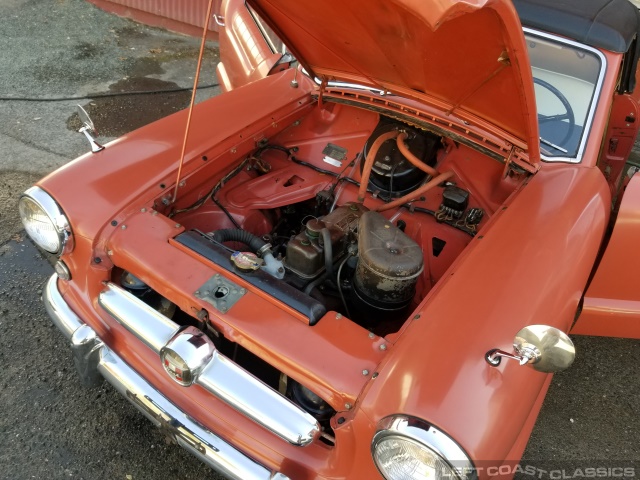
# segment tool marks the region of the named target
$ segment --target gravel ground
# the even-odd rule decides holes
[[[159,30],[108,14],[81,0],[3,0],[0,5],[0,98],[54,98],[132,90],[156,90],[192,86],[200,40]],[[13,153],[0,160],[1,169],[47,173],[87,150],[87,143],[83,136],[73,131],[75,106],[78,102],[94,113],[103,104],[101,118],[94,119],[104,141],[119,136],[125,126],[133,128],[185,107],[190,97],[184,94],[134,96],[108,100],[76,100],[61,102],[1,101],[0,148]],[[201,75],[201,85],[215,83],[215,65],[218,60],[217,45],[209,44]],[[113,123],[123,120],[123,113],[132,113],[137,121],[120,126],[100,120],[114,117]],[[219,89],[205,89],[199,99],[214,95]],[[146,102],[146,109],[138,108],[141,102]]]
[[[126,132],[186,107],[190,98],[190,92],[81,99],[57,102],[19,101],[15,98],[58,98],[103,93],[160,90],[192,86],[199,46],[198,39],[143,26],[131,21],[108,14],[81,0],[3,0],[0,4],[0,153],[0,201],[0,245],[19,229],[15,214],[17,195],[34,181],[87,151],[88,145],[83,135],[77,133],[79,122],[75,112],[77,103],[89,111],[101,136],[99,141],[106,142]],[[200,86],[215,84],[215,65],[219,60],[217,46],[209,42],[200,79]],[[207,88],[198,93],[198,101],[219,93],[219,88]]]
[[[166,445],[161,434],[108,385],[95,389],[83,389],[76,379],[64,338],[52,325],[39,299],[42,285],[52,271],[49,263],[24,236],[17,215],[17,196],[34,181],[87,150],[87,142],[75,130],[79,124],[73,110],[77,102],[89,109],[105,141],[187,105],[189,94],[177,93],[61,102],[0,101],[0,351],[0,413],[0,480],[81,478],[86,479],[167,479],[220,478],[178,447]],[[0,97],[52,97],[191,86],[198,40],[147,27],[102,12],[82,0],[2,0],[0,8]],[[579,337],[575,339],[579,354],[573,368],[555,376],[525,455],[525,462],[547,471],[554,468],[616,467],[634,462],[638,472],[640,457],[640,383],[635,360],[640,356],[640,341]],[[215,43],[208,46],[201,84],[215,83],[214,65],[219,57]],[[199,100],[217,93],[216,87],[199,93]]]

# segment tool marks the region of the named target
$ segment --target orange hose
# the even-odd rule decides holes
[[[412,164],[426,173],[434,177],[440,173],[437,170],[431,167],[420,160],[412,154],[404,142],[404,141],[408,136],[406,132],[402,132],[397,138],[397,145],[399,150],[404,157]]]
[[[374,211],[382,212],[390,209],[418,199],[421,196],[429,190],[452,177],[454,172],[449,171],[440,174],[416,190],[408,194],[389,203],[380,206],[374,209]]]
[[[374,160],[380,147],[385,141],[396,138],[400,132],[394,130],[380,135],[373,143],[366,157],[362,173],[358,195],[358,201],[363,203],[366,193],[370,175]]]

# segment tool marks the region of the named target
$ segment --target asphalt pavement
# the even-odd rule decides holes
[[[88,150],[87,142],[77,131],[76,103],[89,109],[105,141],[188,105],[189,92],[94,98],[90,94],[172,89],[192,86],[199,40],[144,26],[108,14],[81,0],[1,0],[0,11],[0,479],[181,479],[220,478],[177,446],[166,444],[162,435],[109,385],[87,390],[78,383],[64,338],[52,325],[39,299],[43,283],[53,271],[48,261],[25,237],[17,213],[17,196],[33,182]],[[598,478],[624,477],[615,468],[634,466],[634,477],[640,475],[640,378],[636,361],[640,356],[640,342],[634,340],[575,337],[578,359],[569,370],[555,376],[525,455],[525,461],[539,470],[535,475],[519,475],[518,478],[553,478],[561,468],[565,478],[588,477],[585,468],[604,468]],[[208,46],[200,85],[215,84],[216,44]],[[219,92],[215,87],[202,90],[199,100]],[[88,98],[47,102],[37,100],[77,96]]]
[[[190,91],[101,98],[91,94],[139,91],[158,91],[192,86],[200,43],[198,39],[151,28],[103,12],[83,0],[1,0],[0,5],[0,366],[0,428],[0,480],[76,478],[90,480],[188,479],[221,478],[181,448],[166,443],[163,435],[109,385],[87,390],[77,382],[67,343],[50,321],[40,300],[43,282],[53,273],[50,263],[25,236],[17,213],[17,196],[35,181],[88,150],[88,143],[77,131],[76,103],[88,110],[105,142],[156,119],[188,106]],[[199,85],[216,84],[215,65],[218,61],[217,44],[208,43]],[[199,101],[220,91],[210,86],[198,94]],[[88,97],[64,101],[37,101],[71,97]]]
[[[0,187],[0,224],[12,227],[0,234],[0,244],[20,228],[15,216],[15,195],[39,178],[87,151],[87,141],[77,130],[79,123],[76,113],[76,104],[82,105],[91,115],[103,141],[111,140],[133,129],[186,107],[190,99],[190,92],[159,93],[116,97],[98,98],[90,95],[138,91],[158,91],[192,86],[200,43],[198,39],[144,26],[106,13],[82,0],[1,0],[0,5],[0,153]],[[209,43],[206,50],[200,80],[201,87],[216,84],[215,67],[219,59],[217,45]],[[201,100],[219,92],[219,88],[204,88],[197,98]],[[55,99],[87,96],[81,99],[64,101],[40,101],[44,99]]]

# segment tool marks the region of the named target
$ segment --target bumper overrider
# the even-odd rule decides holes
[[[94,386],[104,378],[150,420],[167,433],[181,446],[211,467],[232,479],[244,480],[271,479],[286,480],[287,476],[261,465],[198,423],[171,402],[102,342],[94,330],[77,316],[66,303],[57,287],[58,276],[54,274],[48,281],[43,291],[45,307],[53,322],[70,342],[74,362],[83,383]],[[208,343],[198,351],[197,359],[200,363],[195,367],[192,382],[197,384],[268,430],[291,443],[302,447],[314,441],[320,434],[319,426],[313,417],[217,352],[212,344]],[[173,322],[114,284],[107,284],[99,297],[99,304],[117,321],[159,355],[168,346],[176,345],[179,352],[181,344],[192,347],[196,339],[201,345],[208,340],[192,327],[183,330]],[[202,355],[203,348],[207,354]]]

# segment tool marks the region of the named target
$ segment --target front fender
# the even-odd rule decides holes
[[[374,423],[386,416],[397,413],[413,415],[432,423],[455,439],[475,461],[519,460],[524,448],[521,435],[528,437],[541,404],[538,398],[548,385],[549,376],[506,360],[499,367],[491,367],[484,360],[485,353],[493,347],[511,351],[514,336],[522,327],[532,324],[547,324],[568,332],[599,249],[608,220],[610,197],[605,180],[597,169],[563,165],[545,165],[474,240],[421,305],[393,346],[376,379],[371,381],[360,408]]]
[[[166,192],[170,197],[175,184],[187,119],[187,110],[183,110],[128,134],[110,143],[100,153],[83,155],[37,183],[57,200],[72,223],[73,233],[92,240],[97,237],[102,227],[128,206],[135,202],[138,208],[151,199]],[[254,133],[272,124],[274,112],[293,112],[310,104],[312,83],[300,81],[298,89],[290,86],[294,71],[285,71],[249,85],[215,97],[196,105],[193,110],[182,178],[216,161],[223,155],[237,149],[236,159],[245,150],[255,149]],[[204,154],[211,160],[205,164],[201,159]]]

